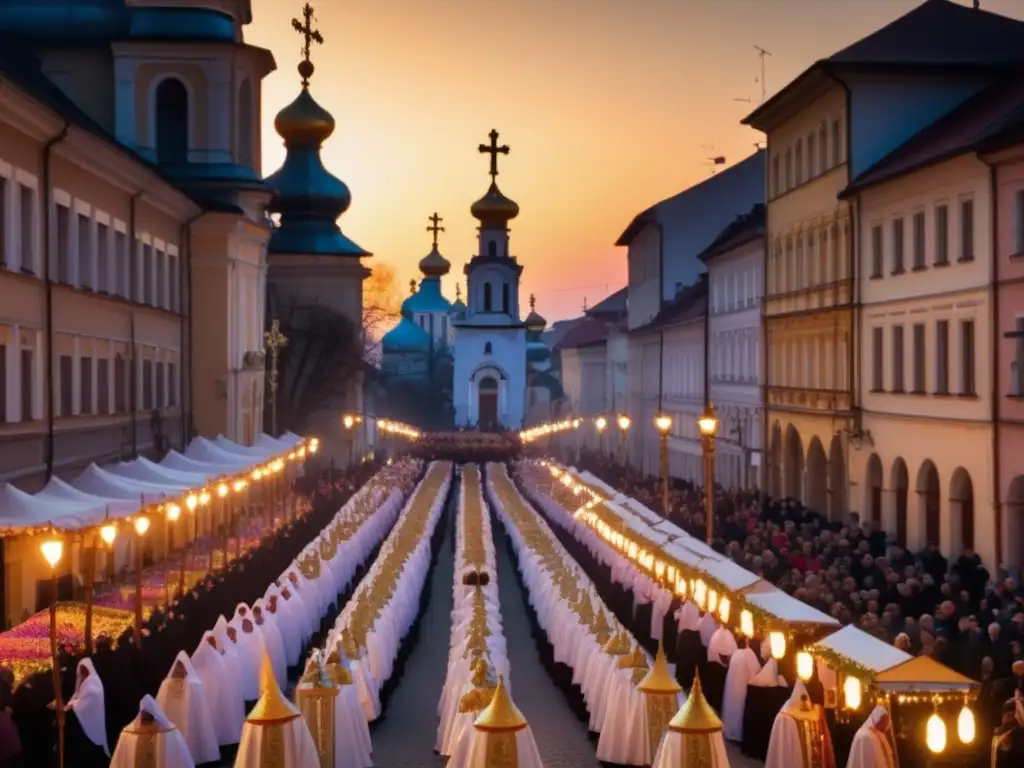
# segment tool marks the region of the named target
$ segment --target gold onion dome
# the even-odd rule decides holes
[[[284,140],[287,146],[302,147],[320,147],[325,140],[331,136],[335,129],[336,124],[333,116],[313,99],[308,89],[304,87],[296,99],[282,109],[275,118],[275,129]]]
[[[258,725],[268,725],[288,722],[300,716],[299,712],[284,698],[276,681],[269,656],[264,653],[262,662],[260,684],[261,696],[257,703],[247,717],[246,722]]]
[[[529,331],[540,332],[546,328],[547,322],[545,318],[535,311],[535,297],[531,293],[530,300],[530,312],[525,321],[525,325]]]
[[[432,249],[419,263],[419,269],[426,277],[440,277],[446,275],[450,270],[450,263],[439,253],[436,244]]]
[[[511,699],[504,685],[503,676],[499,674],[493,697],[490,703],[480,714],[475,721],[474,726],[477,730],[488,732],[500,732],[519,731],[526,727],[527,721]]]
[[[505,229],[508,221],[519,215],[519,205],[502,194],[496,183],[492,180],[491,184],[486,194],[471,206],[471,215],[481,222],[482,226]]]
[[[722,730],[722,722],[707,701],[703,694],[698,673],[694,678],[693,684],[687,700],[670,722],[669,729],[682,733],[714,733]]]
[[[656,694],[677,694],[683,689],[669,671],[668,664],[663,647],[660,642],[654,665],[638,685],[638,689],[643,693]]]

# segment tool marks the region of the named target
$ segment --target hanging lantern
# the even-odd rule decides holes
[[[675,584],[675,590],[677,595],[682,598],[686,597],[687,591],[687,581],[683,578],[677,578]]]
[[[749,638],[753,638],[754,634],[754,623],[752,614],[747,610],[742,610],[740,616],[740,627],[741,633]]]
[[[707,611],[713,614],[716,612],[718,605],[718,593],[714,590],[709,590],[708,594],[707,605]]]
[[[778,631],[774,631],[769,634],[769,640],[772,657],[779,660],[785,658],[786,648],[786,639],[784,634]]]
[[[694,599],[698,607],[704,612],[705,608],[707,594],[707,585],[702,580],[698,580],[695,585],[694,592]]]
[[[927,721],[926,732],[926,743],[929,749],[932,753],[939,754],[945,750],[947,739],[946,727],[944,722],[937,712],[934,712]]]
[[[719,618],[723,624],[727,624],[729,620],[731,606],[729,599],[723,596],[719,601],[718,610]]]
[[[814,658],[810,653],[804,652],[798,652],[796,655],[796,666],[797,674],[800,680],[806,682],[810,680],[813,676],[814,670]]]
[[[976,724],[974,715],[970,708],[965,703],[958,716],[957,725],[958,737],[963,744],[970,744],[974,741],[976,734]]]
[[[861,706],[862,694],[862,689],[861,682],[855,677],[846,677],[843,684],[845,708],[852,711],[858,710]]]

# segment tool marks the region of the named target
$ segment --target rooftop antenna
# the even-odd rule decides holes
[[[752,46],[758,53],[760,60],[760,76],[759,81],[761,85],[761,103],[763,104],[766,100],[766,86],[765,63],[765,58],[772,55],[769,51],[757,45]]]
[[[706,165],[710,168],[710,175],[714,176],[719,166],[724,166],[726,162],[725,156],[715,155],[715,149],[713,144],[709,145],[701,145],[701,149],[712,154],[707,159]]]

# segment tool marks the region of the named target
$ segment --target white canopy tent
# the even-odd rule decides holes
[[[205,477],[199,475],[183,473],[154,465],[141,459],[130,462],[122,462],[104,466],[104,470],[130,481],[148,483],[160,486],[179,487],[181,491],[201,487],[206,481]]]
[[[226,464],[219,462],[204,462],[187,457],[172,449],[160,462],[159,466],[179,472],[200,475],[205,474],[208,478],[226,474],[234,473],[238,471],[233,464]]]
[[[195,461],[232,467],[235,472],[240,472],[259,462],[259,460],[229,452],[219,447],[209,440],[202,437],[195,437],[185,450],[185,456]]]
[[[72,483],[74,487],[97,496],[125,499],[137,499],[147,504],[159,503],[165,499],[179,495],[186,488],[182,486],[162,486],[121,477],[92,464]]]
[[[91,521],[102,520],[106,509],[102,506],[87,506],[55,503],[51,500],[41,500],[34,495],[26,493],[9,484],[4,484],[0,490],[0,528],[37,527],[52,523],[57,526],[70,526],[77,527],[88,525]]]
[[[45,487],[34,497],[57,504],[84,506],[104,507],[111,517],[125,516],[136,513],[140,506],[139,499],[119,499],[96,495],[83,491],[56,477],[52,477]]]
[[[270,459],[274,457],[281,452],[258,446],[244,446],[229,440],[222,435],[217,435],[212,442],[218,448],[228,453],[244,457],[254,462]]]

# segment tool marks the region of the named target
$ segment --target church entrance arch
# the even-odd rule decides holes
[[[481,430],[495,430],[498,426],[498,382],[494,377],[488,375],[480,379],[478,385],[478,425]]]

